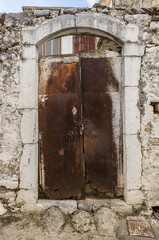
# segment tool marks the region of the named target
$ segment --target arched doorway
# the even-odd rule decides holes
[[[73,37],[69,36],[64,38],[66,41],[68,50],[70,50],[68,38],[72,43],[73,53],[69,55],[63,54],[57,45],[59,55],[51,55],[41,58],[39,64],[39,134],[40,138],[39,163],[39,171],[41,192],[45,193],[46,197],[53,199],[61,199],[72,198],[79,199],[87,196],[96,197],[106,197],[115,196],[119,185],[118,178],[122,171],[118,170],[122,167],[122,150],[121,93],[121,47],[111,40],[94,36],[82,35],[74,35]],[[55,40],[62,42],[62,51],[64,48],[64,43],[63,38]],[[55,41],[51,41],[45,43],[44,50],[48,44],[54,43],[55,50]],[[117,51],[112,51],[114,47]]]
[[[137,71],[139,74],[141,63],[141,56],[143,56],[144,50],[143,46],[138,41],[138,28],[130,24],[127,25],[121,21],[113,17],[101,14],[81,12],[81,13],[74,15],[62,15],[47,21],[40,25],[33,27],[30,26],[23,28],[22,32],[23,42],[23,60],[20,68],[21,76],[20,108],[24,109],[24,115],[34,120],[32,122],[33,126],[28,129],[27,133],[21,127],[21,134],[23,137],[24,146],[20,170],[20,189],[18,194],[23,197],[26,193],[28,201],[37,201],[38,197],[38,153],[37,148],[38,144],[37,140],[38,132],[37,118],[38,106],[38,76],[37,63],[38,57],[37,50],[37,46],[46,40],[70,34],[83,33],[93,34],[112,39],[123,46],[122,55],[122,72],[123,84],[122,88],[124,93],[122,102],[123,104],[123,130],[124,148],[123,146],[124,155],[123,159],[124,165],[124,196],[127,202],[132,202],[137,193],[142,198],[141,185],[141,145],[138,136],[138,132],[140,129],[140,120],[139,111],[137,107],[138,99],[138,84],[139,78],[138,74],[133,74]],[[24,162],[27,156],[32,156],[29,166],[26,166]],[[131,145],[130,140],[131,138],[134,142],[135,150]],[[136,157],[132,159],[133,153],[137,148]],[[28,174],[30,170],[30,164],[32,166],[32,175]],[[127,104],[131,101],[131,105]],[[30,193],[28,200],[28,192]]]

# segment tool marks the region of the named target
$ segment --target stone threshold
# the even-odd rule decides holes
[[[47,209],[53,206],[57,207],[65,214],[71,214],[77,211],[77,210],[81,210],[85,211],[90,212],[96,211],[101,208],[104,207],[111,209],[114,213],[127,215],[133,213],[133,206],[131,205],[125,204],[127,203],[123,200],[119,199],[96,199],[88,198],[84,200],[39,200],[38,201],[36,204],[36,208],[42,211]]]

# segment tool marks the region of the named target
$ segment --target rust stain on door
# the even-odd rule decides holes
[[[73,51],[75,54],[79,54],[82,51],[86,51],[95,50],[95,42],[96,38],[97,37],[93,36],[78,35],[74,36],[73,37],[73,49],[74,47]]]
[[[119,84],[114,75],[110,64],[107,59],[82,59],[82,83],[83,103],[84,115],[86,122],[86,126],[84,138],[84,155],[85,159],[86,179],[86,183],[90,183],[91,187],[99,192],[113,192],[115,186],[116,186],[117,181],[116,150],[116,146],[114,142],[112,120],[112,101],[109,95],[109,86],[112,85],[115,92],[119,90]]]
[[[78,62],[67,63],[63,62],[57,63],[53,61],[47,63],[47,58],[45,58],[40,66],[39,99],[45,99],[45,101],[39,101],[39,129],[41,136],[41,148],[42,146],[41,158],[44,158],[45,186],[42,186],[44,191],[49,198],[54,199],[76,198],[82,192],[83,184],[83,168],[80,153],[80,143],[79,132],[75,130],[75,123],[79,118],[80,111],[79,98],[78,73],[77,68]],[[46,65],[48,74],[44,74]],[[76,109],[76,114],[73,114],[72,109]]]
[[[113,105],[110,91],[119,92],[119,83],[115,77],[109,60],[104,58],[82,58],[80,66],[77,60],[72,62],[67,60],[63,57],[59,62],[56,58],[47,57],[41,59],[39,66],[39,118],[40,144],[40,176],[42,189],[50,199],[60,199],[84,197],[84,184],[89,184],[95,190],[102,193],[113,192],[117,182],[117,151],[113,133]]]

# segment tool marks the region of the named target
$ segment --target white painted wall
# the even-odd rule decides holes
[[[61,54],[72,54],[73,52],[73,36],[65,36],[67,37],[62,37],[61,40]]]

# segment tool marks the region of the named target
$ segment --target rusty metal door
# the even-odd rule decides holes
[[[39,109],[40,157],[40,184],[43,190],[50,199],[83,198],[85,193],[85,185],[88,184],[91,188],[100,193],[113,192],[117,183],[117,166],[119,145],[116,140],[119,136],[119,131],[115,131],[119,128],[119,117],[113,117],[120,108],[119,86],[119,82],[114,73],[112,66],[113,59],[101,58],[89,58],[81,57],[80,65],[78,56],[56,57],[49,57],[41,58],[39,65]],[[114,98],[117,103],[117,109],[113,110]]]
[[[117,151],[114,137],[113,120],[113,106],[111,92],[119,92],[119,83],[116,78],[113,71],[111,64],[110,59],[102,58],[83,58],[81,62],[81,71],[83,102],[82,101],[84,118],[86,122],[85,126],[84,143],[84,149],[85,171],[86,183],[90,185],[90,187],[100,193],[109,192],[113,192],[117,183]]]
[[[42,58],[39,65],[40,66],[39,97],[39,121],[40,143],[40,183],[44,192],[49,198],[54,199],[75,198],[80,197],[83,187],[83,163],[81,160],[81,153],[80,136],[78,126],[78,122],[81,116],[80,115],[80,86],[78,76],[78,56],[73,57],[50,57]]]
[[[74,35],[73,38],[73,52],[74,54],[78,54],[83,51],[88,51],[95,50],[95,45],[96,37],[94,36],[78,35]]]

